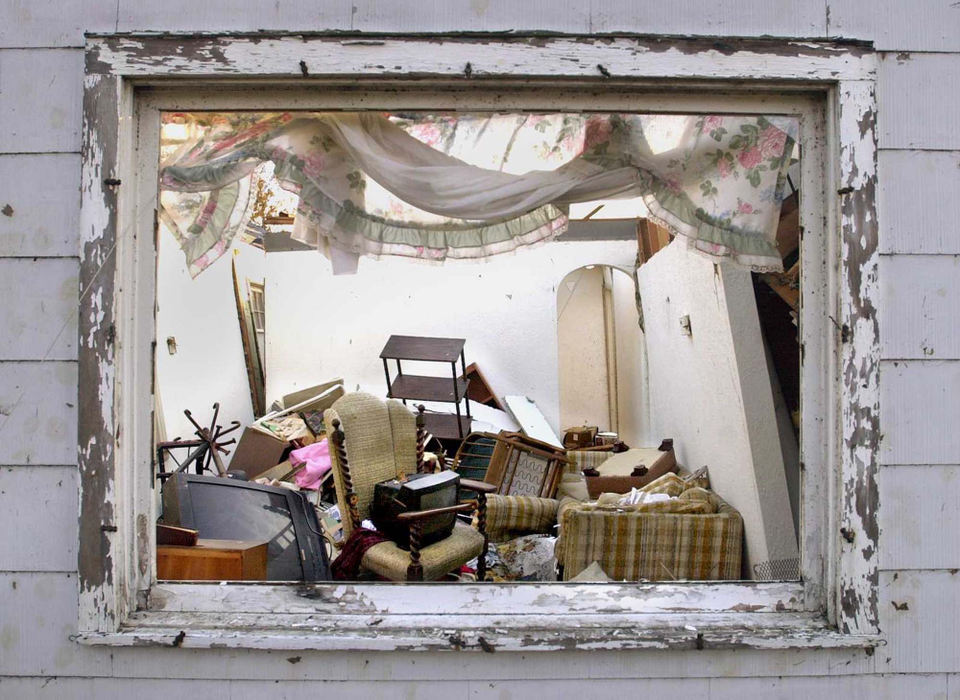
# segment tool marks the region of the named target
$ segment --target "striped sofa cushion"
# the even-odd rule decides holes
[[[551,533],[557,521],[557,511],[559,503],[557,500],[530,496],[508,496],[492,495],[487,497],[487,515],[486,530],[491,541],[500,542],[519,535],[537,533]]]
[[[743,531],[742,518],[738,512],[713,494],[716,503],[709,503],[698,498],[680,499],[669,504],[648,504],[634,509],[602,508],[565,499],[559,509],[560,535],[556,547],[556,558],[564,568],[564,580],[570,580],[596,560],[608,576],[615,580],[727,580],[740,578]],[[708,513],[688,511],[702,511],[706,507],[717,512]],[[675,512],[656,512],[671,509]]]

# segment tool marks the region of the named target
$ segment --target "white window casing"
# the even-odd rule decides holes
[[[878,627],[878,372],[875,55],[864,45],[776,40],[666,39],[634,36],[586,37],[271,35],[92,36],[87,38],[81,222],[80,381],[79,456],[80,476],[80,641],[87,644],[209,646],[286,649],[453,649],[510,650],[751,647],[758,648],[872,646],[882,643]],[[152,431],[157,181],[160,112],[200,110],[532,110],[786,114],[800,121],[802,254],[801,355],[801,582],[562,584],[157,584],[155,574]]]

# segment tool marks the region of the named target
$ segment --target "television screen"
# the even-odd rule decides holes
[[[371,518],[376,528],[403,548],[409,547],[409,526],[398,521],[397,517],[401,512],[425,510],[457,505],[460,476],[456,472],[445,471],[434,474],[415,474],[402,481],[395,479],[376,484]],[[457,517],[455,513],[449,513],[422,521],[421,543],[425,546],[451,535]]]
[[[285,489],[225,478],[191,475],[180,473],[167,480],[163,487],[163,523],[197,530],[200,538],[263,541],[268,543],[267,580],[277,581],[330,580],[329,566],[315,511],[301,494]]]

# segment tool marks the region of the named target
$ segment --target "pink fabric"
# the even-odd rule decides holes
[[[331,462],[328,442],[326,438],[320,441],[292,451],[290,455],[291,466],[299,466],[304,463],[306,467],[296,474],[295,481],[300,488],[319,490],[322,479],[331,470]]]

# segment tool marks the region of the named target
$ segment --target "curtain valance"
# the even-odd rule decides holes
[[[782,268],[775,241],[778,218],[795,141],[796,121],[784,117],[603,114],[388,115],[372,113],[215,114],[198,136],[167,157],[161,171],[163,217],[179,241],[194,276],[224,252],[251,215],[254,171],[269,162],[282,187],[300,196],[293,235],[303,241],[361,255],[400,255],[434,260],[484,257],[553,238],[565,230],[570,203],[622,197],[642,197],[652,216],[708,254],[728,256],[758,271]],[[169,124],[186,115],[164,115]]]

